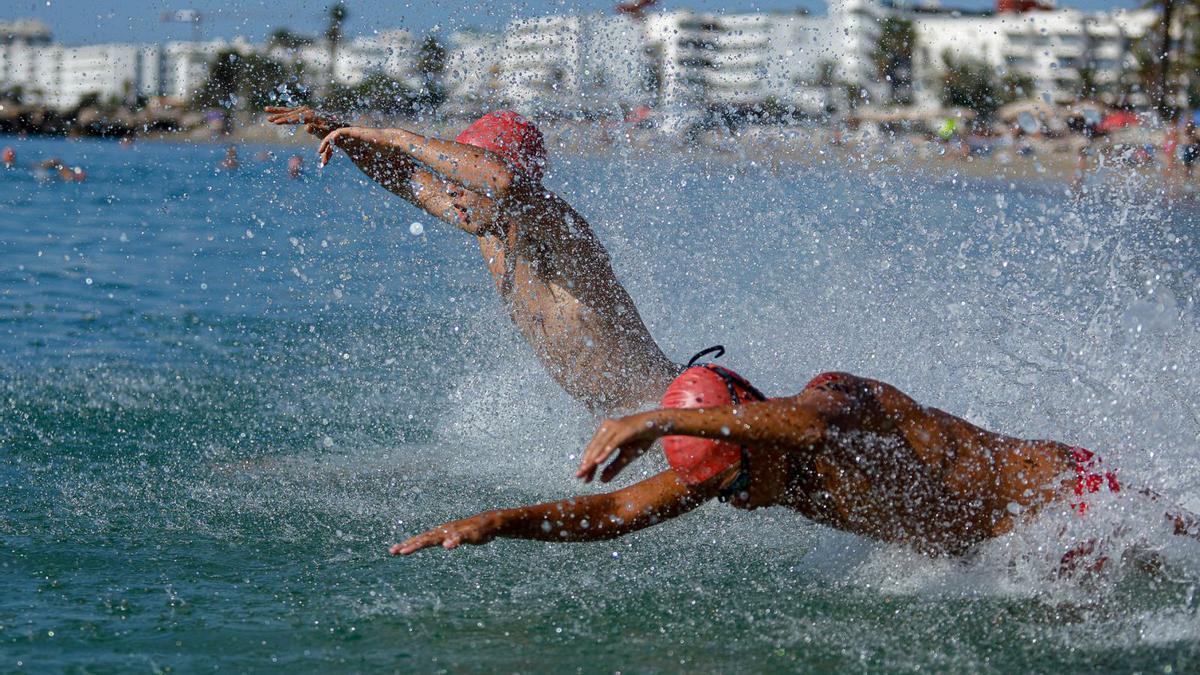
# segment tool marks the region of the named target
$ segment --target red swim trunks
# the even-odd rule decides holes
[[[1092,452],[1079,446],[1070,448],[1077,476],[1075,488],[1075,494],[1080,497],[1098,492],[1106,483],[1110,492],[1119,492],[1121,489],[1114,473],[1110,471],[1103,471],[1100,467],[1102,460]],[[1087,513],[1088,503],[1082,499],[1069,505],[1081,515]]]
[[[1070,448],[1077,476],[1074,491],[1079,498],[1098,492],[1106,485],[1111,492],[1119,492],[1120,488],[1114,472],[1104,471],[1099,467],[1103,460],[1090,451],[1079,447]],[[1062,556],[1059,567],[1060,574],[1070,574],[1078,571],[1082,563],[1082,570],[1092,574],[1102,570],[1108,561],[1108,555],[1101,555],[1089,561],[1088,557],[1096,553],[1097,541],[1093,539],[1075,545]],[[1080,515],[1086,514],[1089,504],[1083,499],[1068,505]]]

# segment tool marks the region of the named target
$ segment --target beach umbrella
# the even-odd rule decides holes
[[[1102,133],[1111,133],[1115,130],[1138,125],[1139,121],[1136,115],[1132,112],[1124,110],[1120,110],[1109,114],[1097,125],[1097,130]]]

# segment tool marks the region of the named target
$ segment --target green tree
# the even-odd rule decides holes
[[[322,107],[330,111],[353,114],[369,112],[379,112],[391,115],[406,114],[413,112],[417,95],[401,82],[379,73],[370,76],[357,86],[334,85],[322,102]]]
[[[1199,76],[1200,64],[1200,0],[1145,0],[1143,7],[1159,10],[1159,17],[1154,29],[1134,48],[1139,60],[1134,75],[1138,86],[1149,93],[1151,100],[1163,119],[1172,119],[1175,115],[1175,102],[1180,89],[1190,94]]]
[[[817,65],[817,77],[815,84],[822,89],[826,113],[833,113],[836,109],[833,98],[833,92],[838,83],[836,75],[836,65],[833,61],[825,59],[820,61]]]
[[[269,37],[267,43],[268,47],[289,50],[296,50],[314,43],[313,38],[295,33],[288,29],[282,27],[274,30]]]
[[[845,95],[848,108],[852,111],[856,109],[868,100],[868,92],[866,88],[856,83],[846,82],[843,85],[843,90]]]
[[[1003,75],[1000,82],[1001,104],[1007,103],[1032,97],[1035,90],[1035,79],[1026,73],[1015,70],[1010,70]]]
[[[917,40],[916,30],[912,21],[896,17],[888,17],[880,25],[880,30],[872,56],[878,75],[888,83],[890,103],[909,106],[912,102],[912,72],[913,50]]]
[[[209,66],[208,79],[196,94],[194,101],[197,107],[231,109],[235,106],[235,98],[239,90],[241,74],[240,54],[231,48],[218,52]]]
[[[1146,4],[1160,8],[1159,44],[1155,53],[1158,57],[1158,71],[1153,93],[1154,99],[1161,118],[1166,119],[1173,117],[1172,94],[1170,84],[1171,59],[1172,55],[1171,29],[1178,0],[1152,0]]]
[[[344,36],[343,31],[343,26],[349,15],[347,8],[343,2],[337,2],[328,8],[327,17],[328,22],[325,33],[325,37],[329,52],[329,86],[331,90],[335,83],[335,77],[337,53]]]
[[[445,49],[434,35],[430,34],[424,39],[418,52],[416,64],[417,71],[421,79],[421,90],[417,100],[420,107],[432,112],[439,108],[446,99],[446,95],[443,83],[443,77],[447,54]]]
[[[1096,70],[1091,62],[1087,62],[1078,68],[1079,79],[1076,92],[1076,97],[1081,100],[1085,100],[1094,99],[1098,96],[1100,87],[1096,77]]]
[[[942,55],[945,68],[943,75],[941,98],[944,105],[951,107],[961,107],[974,110],[982,121],[989,120],[1002,103],[1001,87],[995,81],[994,72],[990,65],[981,60],[969,57],[956,58],[948,51]]]
[[[76,105],[76,109],[81,110],[87,108],[102,108],[101,94],[95,90],[84,94],[80,97]]]
[[[282,95],[290,103],[303,103],[306,97],[302,89],[296,87],[297,77],[278,61],[267,56],[252,53],[243,55],[232,49],[226,49],[217,54],[210,65],[208,79],[197,93],[193,102],[197,107],[218,108],[229,111],[241,108],[258,109],[265,105],[278,103]]]
[[[360,101],[367,109],[391,115],[404,114],[410,114],[414,109],[414,103],[416,96],[412,90],[400,81],[381,74],[375,74],[370,76],[356,88]]]
[[[5,88],[0,88],[0,101],[6,100],[10,102],[18,105],[23,102],[24,94],[24,87],[21,85],[15,85]]]

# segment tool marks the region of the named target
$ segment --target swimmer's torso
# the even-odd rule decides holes
[[[594,409],[608,411],[635,406],[657,398],[674,375],[674,368],[651,337],[628,294],[616,279],[606,252],[586,222],[557,196],[544,192],[503,210],[494,227],[479,237],[481,251],[516,326],[558,383],[573,396],[591,402]]]
[[[1061,444],[1045,441],[1027,441],[993,434],[936,409],[923,407],[889,384],[838,373],[834,379],[806,389],[800,397],[824,397],[826,407],[835,410],[826,438],[810,451],[787,454],[787,486],[779,500],[816,522],[887,541],[904,542],[930,553],[960,553],[980,541],[1009,531],[1021,513],[1029,514],[1061,489],[1063,473],[1070,470],[1069,453]]]

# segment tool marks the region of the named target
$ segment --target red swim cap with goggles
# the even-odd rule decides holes
[[[715,351],[717,358],[724,354],[724,347],[716,346],[701,352],[692,358],[683,372],[668,387],[661,401],[663,408],[692,409],[712,407],[766,400],[765,396],[750,383],[732,370],[710,363],[695,363],[701,358]],[[737,444],[689,436],[666,436],[661,439],[662,448],[672,469],[682,481],[690,485],[702,483],[725,471],[743,459],[743,448]]]
[[[546,155],[542,135],[535,125],[514,111],[495,111],[485,115],[462,131],[456,138],[457,142],[485,149],[499,156],[520,173],[535,180],[541,180],[546,162]]]

